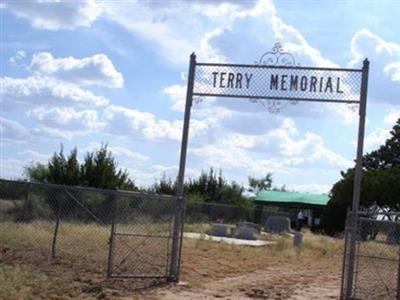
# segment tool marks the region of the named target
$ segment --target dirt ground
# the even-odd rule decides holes
[[[185,249],[183,259],[181,280],[188,284],[165,287],[160,289],[157,294],[159,299],[280,299],[338,299],[340,291],[340,278],[341,259],[339,255],[322,255],[316,251],[313,256],[308,253],[292,253],[285,250],[276,252],[261,248],[257,249],[226,247],[222,249],[214,248],[205,244],[193,249]],[[194,260],[193,254],[197,255]]]
[[[275,246],[269,246],[258,248],[228,245],[208,241],[184,239],[183,247],[180,284],[174,284],[156,280],[113,280],[105,278],[105,264],[81,260],[72,261],[62,257],[51,262],[46,255],[40,255],[34,251],[18,250],[0,246],[0,268],[24,267],[44,279],[38,282],[30,280],[14,294],[13,299],[166,299],[295,299],[338,299],[339,295],[341,268],[341,251],[333,248],[337,246],[337,242],[331,242],[322,247],[312,243],[300,249],[294,249],[291,244],[279,243]]]
[[[158,294],[160,299],[259,299],[295,299],[299,300],[318,299],[339,299],[339,294],[340,278],[335,274],[327,274],[321,270],[318,278],[315,278],[315,269],[311,270],[306,268],[304,269],[291,270],[291,265],[282,266],[280,267],[272,267],[265,270],[253,272],[234,277],[230,277],[208,283],[200,288],[185,288],[163,289]]]

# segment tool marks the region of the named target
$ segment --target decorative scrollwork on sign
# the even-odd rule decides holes
[[[299,65],[295,60],[292,54],[288,53],[289,52],[284,52],[282,45],[280,43],[276,43],[272,49],[272,51],[269,51],[265,53],[260,57],[259,61],[255,61],[256,66],[257,65],[276,66],[299,66]]]
[[[251,102],[257,102],[259,103],[272,114],[276,114],[278,113],[289,104],[292,105],[297,105],[298,103],[298,101],[292,101],[272,100],[257,100],[251,99]]]
[[[353,112],[356,112],[359,108],[359,104],[349,103],[351,104],[346,104],[347,108]]]
[[[292,54],[284,51],[282,45],[279,43],[275,43],[275,44],[271,51],[269,51],[263,54],[258,61],[254,61],[256,65],[275,66],[300,66],[300,64],[296,62]],[[289,104],[293,105],[297,105],[298,101],[279,100],[257,99],[250,99],[251,102],[258,102],[271,113],[277,114],[285,107]]]
[[[198,97],[193,97],[193,101],[195,104],[199,104],[203,102],[205,100],[201,97],[197,96]]]

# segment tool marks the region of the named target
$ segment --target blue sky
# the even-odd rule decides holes
[[[72,1],[68,2],[5,1],[1,4],[1,109],[0,124],[1,142],[0,177],[17,178],[23,175],[23,167],[34,161],[44,162],[63,144],[67,152],[76,145],[80,154],[94,150],[103,142],[107,142],[122,168],[126,168],[138,185],[147,186],[164,175],[176,177],[178,163],[189,55],[195,50],[198,61],[213,62],[254,63],[278,41],[301,65],[351,67],[360,68],[365,57],[371,61],[365,147],[368,152],[384,142],[400,113],[400,39],[398,35],[400,3],[393,1],[162,1]],[[344,104],[306,103],[287,107],[278,114],[270,114],[259,104],[244,100],[206,99],[193,106],[186,177],[193,177],[210,167],[221,168],[228,179],[247,184],[247,176],[260,176],[272,171],[276,185],[286,184],[290,189],[314,192],[327,192],[340,176],[340,171],[352,166],[356,151],[357,113]]]

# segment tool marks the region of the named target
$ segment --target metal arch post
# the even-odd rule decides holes
[[[352,208],[353,212],[357,212],[359,210],[360,196],[361,185],[362,169],[363,150],[364,144],[365,121],[366,113],[367,95],[368,81],[369,63],[368,59],[365,59],[363,65],[362,73],[361,92],[360,100],[359,117],[358,139],[357,152],[357,159],[356,164],[354,184],[353,199]]]
[[[355,269],[356,247],[358,218],[358,214],[360,202],[362,171],[364,139],[365,133],[365,123],[367,99],[368,82],[369,64],[368,59],[365,59],[363,63],[360,99],[359,116],[358,138],[357,149],[357,156],[355,170],[354,180],[353,197],[351,217],[351,224],[350,247],[346,289],[346,299],[350,299],[353,293],[354,273]]]
[[[193,91],[195,74],[196,58],[195,53],[191,53],[190,60],[189,71],[184,118],[181,147],[179,169],[177,181],[177,208],[175,214],[173,228],[173,241],[172,246],[169,277],[173,281],[179,281],[179,274],[182,244],[182,235],[184,218],[185,202],[183,197],[184,189],[184,180],[186,161],[187,148],[188,144],[189,130],[191,110],[193,99]]]

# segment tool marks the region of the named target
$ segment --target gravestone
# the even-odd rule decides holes
[[[252,228],[254,227],[243,226],[239,226],[236,230],[236,238],[240,239],[251,240],[256,240],[256,237],[253,235],[256,233],[256,229]]]
[[[236,228],[243,227],[248,227],[253,228],[258,234],[260,231],[260,226],[258,224],[250,222],[239,222],[236,224]]]
[[[227,226],[223,224],[213,224],[213,226],[209,232],[210,235],[215,236],[226,237],[230,236],[229,231]]]
[[[387,233],[386,239],[386,243],[392,245],[399,245],[400,243],[400,224],[398,223],[393,222],[390,227]]]
[[[293,245],[296,247],[300,246],[303,242],[303,234],[300,232],[295,232],[293,236]]]
[[[266,220],[265,230],[270,233],[275,233],[279,234],[285,232],[291,232],[290,221],[290,219],[285,217],[275,216],[270,216],[272,217],[268,217],[267,222]]]

